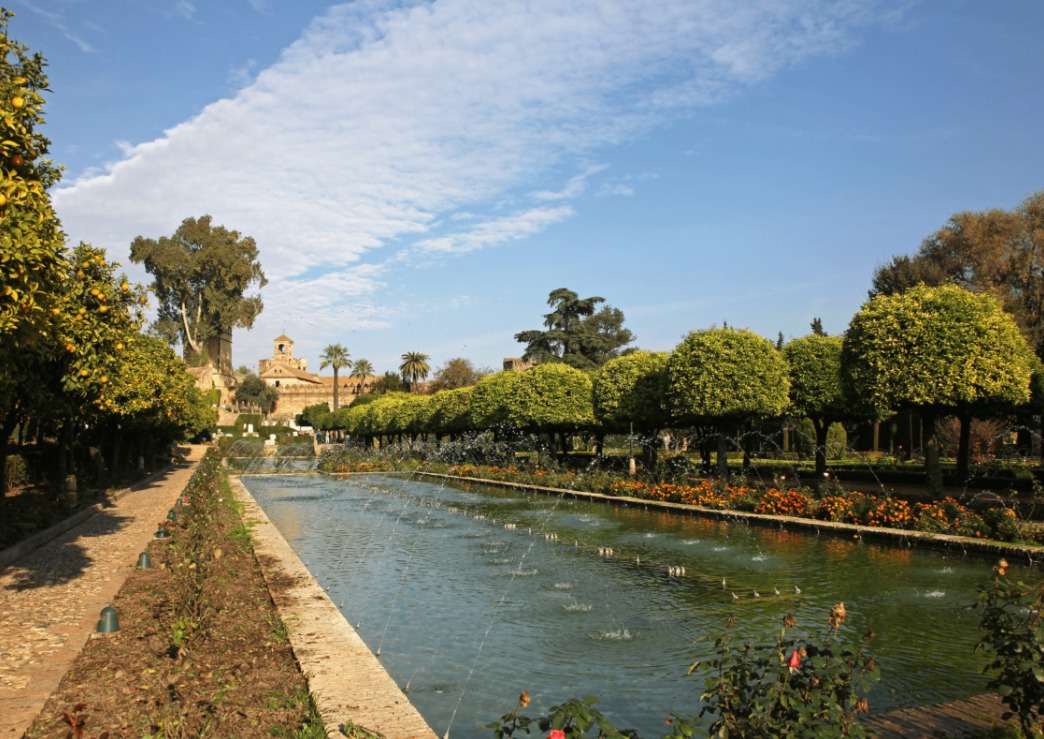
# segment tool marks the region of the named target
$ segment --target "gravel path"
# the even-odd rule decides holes
[[[190,478],[206,448],[193,445],[186,464],[175,465],[129,489],[116,494],[75,527],[19,557],[0,571],[0,739],[21,737],[68,670],[88,639],[94,636],[101,609],[107,606],[136,565],[138,554],[143,551]]]

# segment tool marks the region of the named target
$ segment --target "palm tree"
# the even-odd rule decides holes
[[[361,358],[354,361],[351,376],[359,379],[358,391],[362,390],[364,384],[369,376],[373,376],[375,372],[373,365],[368,359]]]
[[[403,362],[400,364],[399,369],[404,382],[409,386],[411,392],[415,391],[415,385],[420,381],[426,379],[430,371],[430,367],[427,361],[430,357],[426,354],[419,352],[408,352],[402,355]]]
[[[333,412],[338,411],[338,378],[339,370],[343,368],[350,368],[352,364],[348,350],[342,344],[334,344],[326,347],[320,356],[321,363],[319,369],[323,369],[330,365],[333,369],[334,379]]]

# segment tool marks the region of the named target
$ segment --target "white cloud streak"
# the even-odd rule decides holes
[[[853,28],[873,21],[870,2],[814,0],[685,0],[532,0],[528,1],[440,0],[403,6],[391,0],[360,0],[330,8],[270,67],[232,97],[212,103],[194,118],[172,127],[160,138],[124,148],[122,159],[55,192],[55,203],[70,238],[106,246],[120,259],[135,235],[159,236],[171,233],[184,217],[207,214],[256,238],[271,285],[265,291],[266,312],[286,313],[293,305],[347,306],[348,297],[374,296],[395,259],[376,252],[393,244],[397,255],[463,254],[526,237],[573,215],[571,206],[545,207],[540,203],[577,198],[601,168],[586,166],[560,190],[532,190],[539,176],[575,165],[600,149],[639,136],[666,119],[719,101],[740,87],[764,80],[786,65],[845,48]],[[513,213],[496,212],[495,203],[521,187],[531,195],[514,201]],[[609,185],[595,192],[628,195],[629,186]],[[452,234],[436,233],[444,222],[466,226]],[[191,18],[192,3],[180,0],[176,7]]]

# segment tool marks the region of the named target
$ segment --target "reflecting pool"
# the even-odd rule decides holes
[[[646,738],[662,736],[667,713],[697,715],[705,674],[685,675],[693,661],[711,659],[714,640],[734,613],[738,635],[761,642],[773,640],[786,613],[796,615],[799,633],[825,633],[831,605],[844,601],[849,617],[842,630],[850,639],[874,629],[873,652],[882,671],[882,681],[869,696],[874,713],[962,697],[983,691],[982,657],[975,654],[978,612],[970,608],[978,585],[987,579],[992,562],[981,558],[750,526],[741,521],[723,521],[518,492],[375,475],[340,480],[316,475],[243,477],[245,485],[361,636],[440,736],[490,736],[486,725],[514,708],[520,691],[528,690],[533,700],[528,716],[571,697],[599,696],[599,708],[620,727],[635,728]]]

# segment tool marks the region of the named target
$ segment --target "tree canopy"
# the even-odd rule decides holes
[[[605,429],[615,431],[629,431],[632,424],[638,430],[644,432],[655,432],[663,426],[666,420],[664,407],[669,353],[637,351],[608,361],[593,375],[594,408],[596,416]]]
[[[941,488],[935,420],[938,416],[973,411],[987,412],[999,406],[1013,407],[1028,402],[1034,363],[1033,354],[1015,321],[991,295],[975,294],[954,285],[935,287],[919,286],[895,295],[880,295],[867,302],[851,322],[843,343],[842,376],[847,393],[882,417],[903,408],[919,411],[925,426],[927,472],[933,488]]]
[[[816,332],[813,324],[813,334],[790,341],[783,349],[789,368],[791,406],[793,411],[810,419],[815,433],[816,481],[826,472],[826,454],[827,432],[830,424],[845,417],[847,410],[841,379],[841,357],[843,345],[842,337],[827,336]]]
[[[186,218],[172,236],[153,239],[137,236],[131,244],[130,257],[133,262],[143,264],[154,279],[152,288],[158,299],[158,318],[153,328],[173,345],[180,341],[187,357],[203,355],[208,340],[238,328],[250,328],[264,306],[259,295],[246,295],[253,286],[264,287],[267,281],[258,261],[258,250],[254,239],[224,227],[212,225],[212,216],[206,215],[199,218]]]
[[[789,405],[789,376],[784,358],[770,341],[749,331],[726,328],[713,328],[690,333],[673,351],[667,365],[667,406],[673,418],[681,425],[712,424],[718,426],[718,466],[722,473],[727,472],[727,432],[747,420],[781,415]]]
[[[993,294],[1013,316],[1037,355],[1044,358],[1044,191],[1030,195],[1014,210],[965,211],[954,214],[946,225],[924,240],[916,256],[901,255],[876,270],[869,296],[896,294],[919,284],[934,286],[951,283],[971,290]]]
[[[459,388],[475,385],[483,376],[491,373],[487,370],[477,370],[470,360],[460,357],[447,360],[444,365],[436,370],[431,386],[433,392]]]
[[[620,310],[607,305],[596,311],[598,304],[606,302],[601,296],[579,298],[578,294],[566,288],[557,288],[550,293],[546,303],[553,309],[543,317],[545,330],[526,330],[515,335],[516,340],[527,345],[523,359],[543,363],[561,362],[576,368],[586,370],[597,368],[610,359],[620,355],[621,349],[634,340],[633,334],[623,327],[624,315]]]

